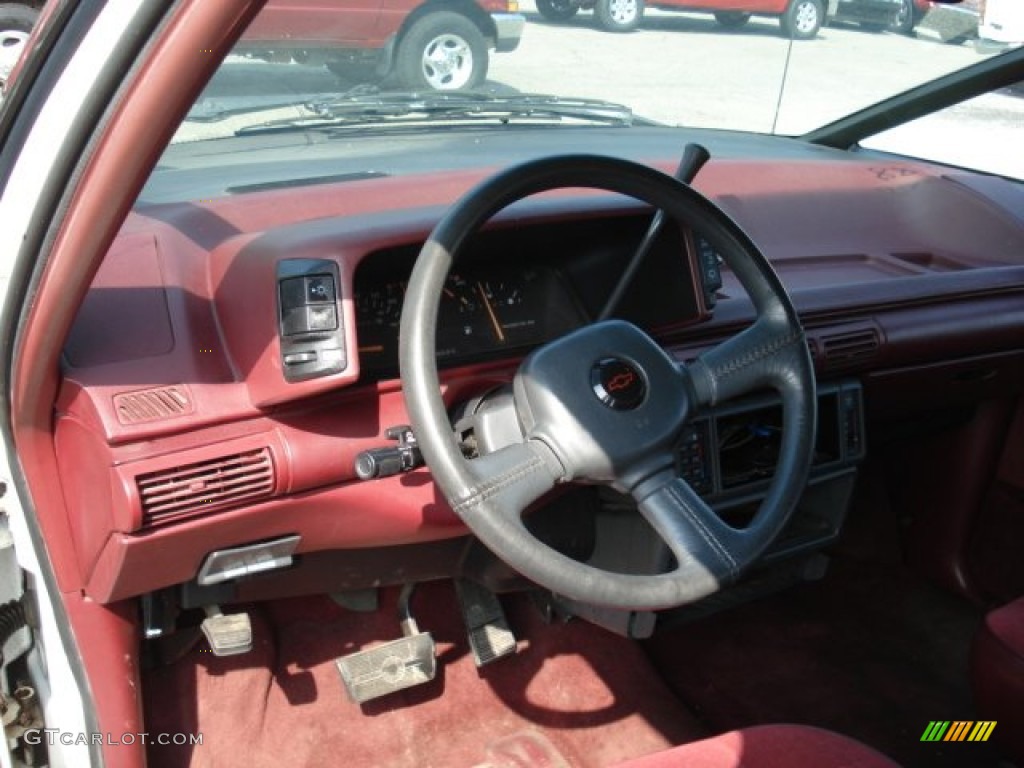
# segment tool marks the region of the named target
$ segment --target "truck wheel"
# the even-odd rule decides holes
[[[0,3],[0,84],[6,83],[8,76],[19,58],[38,15],[38,10],[23,5],[11,3]]]
[[[824,21],[824,9],[821,0],[791,0],[789,6],[780,18],[780,28],[785,35],[797,40],[805,40],[814,38],[817,34]]]
[[[536,0],[536,6],[538,11],[542,17],[549,21],[556,22],[560,22],[568,20],[577,14],[579,7],[573,0]]]
[[[642,19],[644,10],[644,0],[597,0],[594,7],[595,14],[599,23],[604,29],[614,32],[624,32],[631,31],[638,27]]]
[[[443,11],[429,14],[416,21],[400,41],[395,60],[395,74],[400,85],[415,90],[425,89],[447,91],[470,89],[484,82],[488,66],[488,51],[486,42],[480,30],[465,17],[453,12]]]
[[[889,28],[895,32],[908,35],[912,33],[915,27],[920,20],[920,17],[913,0],[901,0],[900,8],[897,12],[896,16]]]
[[[714,14],[716,20],[719,25],[727,29],[737,29],[745,26],[751,17],[751,13],[731,11],[721,11]]]

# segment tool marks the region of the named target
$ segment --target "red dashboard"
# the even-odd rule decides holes
[[[94,600],[114,601],[192,579],[212,549],[300,534],[300,553],[415,544],[466,534],[423,470],[365,483],[355,479],[355,455],[386,443],[385,429],[407,421],[395,368],[397,308],[412,259],[445,206],[483,176],[483,172],[452,172],[253,193],[202,203],[144,205],[129,217],[97,275],[66,346],[57,420],[57,451],[81,573]],[[893,408],[919,396],[915,384],[927,378],[932,396],[973,398],[1024,380],[1019,258],[1024,242],[1009,186],[980,188],[920,167],[845,155],[842,160],[716,160],[707,166],[696,185],[729,212],[773,261],[804,317],[820,377],[861,376],[869,409]],[[452,352],[443,375],[446,400],[453,404],[508,381],[526,350],[592,318],[650,218],[637,203],[574,189],[528,201],[500,214],[451,285],[451,305],[441,313]],[[751,320],[752,309],[729,273],[712,297],[702,294],[693,232],[674,228],[624,312],[684,360]],[[290,382],[282,362],[279,265],[287,260],[320,260],[337,266],[338,333],[348,356],[340,371]],[[673,259],[679,259],[676,281],[658,281]]]

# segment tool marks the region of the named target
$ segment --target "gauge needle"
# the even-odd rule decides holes
[[[478,281],[477,287],[489,316],[496,335],[499,342],[504,343],[505,337],[502,329],[498,321],[492,305],[485,292],[482,284]]]

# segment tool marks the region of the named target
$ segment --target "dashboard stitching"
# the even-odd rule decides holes
[[[534,457],[529,460],[512,468],[497,478],[484,482],[472,490],[469,495],[453,506],[453,511],[460,515],[465,510],[476,506],[516,483],[545,465],[540,457]]]
[[[728,567],[731,576],[738,575],[738,566],[728,549],[721,543],[715,535],[690,508],[682,494],[673,486],[668,486],[668,492],[671,497],[676,500],[685,517],[694,527],[705,541],[718,556],[721,561]]]

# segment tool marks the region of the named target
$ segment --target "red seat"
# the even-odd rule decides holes
[[[718,736],[649,755],[622,764],[617,768],[729,768],[741,766],[745,768],[793,768],[797,766],[814,766],[820,768],[898,768],[897,764],[878,752],[854,740],[826,730],[800,725],[768,725],[727,732]]]
[[[989,613],[975,639],[972,651],[972,685],[979,713],[985,719],[998,721],[991,737],[1002,744],[1018,762],[1024,763],[1024,598],[1020,598]]]

